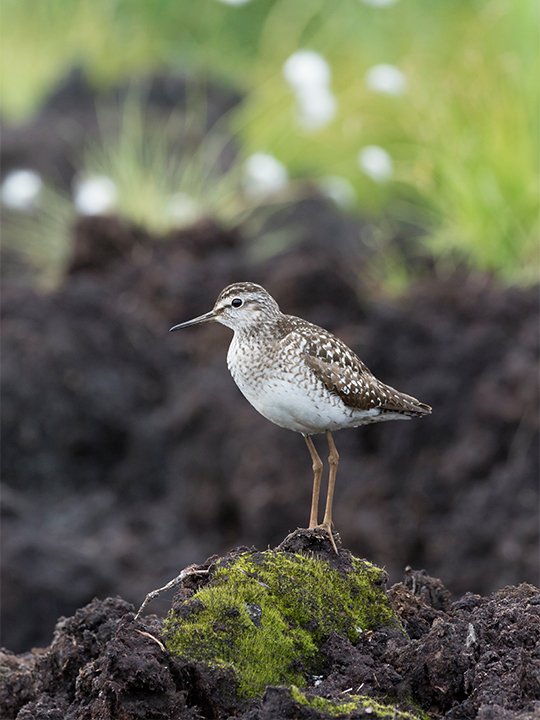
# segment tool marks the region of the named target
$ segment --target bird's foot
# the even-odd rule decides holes
[[[332,528],[332,522],[323,522],[323,523],[315,526],[310,529],[320,529],[324,531],[328,536],[334,550],[336,554],[340,554],[339,553],[335,540]]]

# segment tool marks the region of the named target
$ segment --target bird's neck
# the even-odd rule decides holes
[[[268,341],[273,341],[282,336],[282,328],[284,315],[261,318],[259,321],[239,327],[234,330],[235,335],[234,338],[237,343],[245,343],[249,344],[258,343],[263,344]]]

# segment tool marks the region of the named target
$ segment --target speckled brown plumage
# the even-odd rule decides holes
[[[342,341],[324,329],[297,317],[284,315],[282,322],[285,342],[298,343],[301,337],[307,341],[304,350],[306,364],[324,384],[328,391],[339,396],[346,406],[357,409],[364,410],[377,408],[384,412],[397,412],[413,417],[431,413],[431,408],[413,397],[398,391],[378,380],[352,350]]]

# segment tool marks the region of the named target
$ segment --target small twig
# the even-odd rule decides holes
[[[136,633],[137,632],[143,636],[147,637],[152,640],[156,642],[163,652],[166,652],[166,649],[162,642],[157,638],[151,634],[145,631],[143,631],[136,629]]]
[[[161,594],[180,585],[187,577],[195,575],[207,575],[210,569],[196,569],[197,565],[191,565],[186,568],[177,576],[165,585],[147,594],[142,604],[134,617],[135,621],[139,619],[143,611],[150,602]]]

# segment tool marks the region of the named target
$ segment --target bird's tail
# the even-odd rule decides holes
[[[381,407],[383,410],[400,413],[407,416],[414,417],[418,417],[431,414],[432,410],[431,406],[418,400],[414,397],[396,390],[390,386],[384,385],[386,398],[384,403]]]

